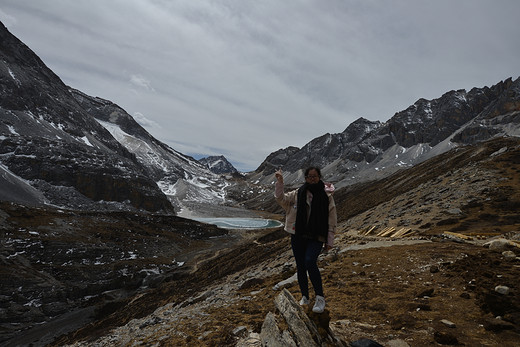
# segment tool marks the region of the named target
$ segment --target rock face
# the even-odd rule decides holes
[[[286,174],[285,183],[301,182],[301,170],[310,165],[318,165],[327,179],[335,182],[337,186],[345,186],[350,184],[384,177],[404,167],[409,167],[460,145],[472,144],[501,136],[520,136],[520,79],[513,80],[510,78],[491,87],[473,88],[468,92],[464,90],[451,91],[434,100],[420,99],[405,110],[397,113],[385,123],[373,122],[361,118],[351,124],[341,133],[324,135],[312,140],[302,148],[290,147],[273,153],[250,175],[251,179],[266,183],[272,180],[273,169],[281,167]]]
[[[0,180],[8,189],[0,190],[0,197],[4,200],[35,204],[50,203],[70,208],[137,209],[172,212],[174,208],[178,211],[185,207],[185,203],[202,202],[214,204],[225,202],[223,188],[228,186],[224,179],[193,158],[178,152],[153,137],[119,106],[105,99],[90,96],[67,86],[25,45],[9,33],[5,27],[0,26],[0,33],[2,40],[0,70],[0,158],[2,174]],[[236,174],[236,170],[224,158],[225,166],[212,165],[215,170]]]
[[[179,203],[167,197],[178,191],[174,186],[180,180],[184,196],[201,196],[201,183],[193,180],[204,181],[206,196],[220,196],[223,184],[221,179],[194,158],[181,154],[153,137],[119,106],[107,100],[90,96],[67,86],[26,46],[0,25],[2,45],[0,52],[0,160],[4,173],[0,180],[9,186],[9,192],[0,191],[0,197],[13,201],[40,204],[44,202],[72,208],[134,208],[152,211],[173,211],[172,203]],[[229,172],[237,172],[228,162]]]

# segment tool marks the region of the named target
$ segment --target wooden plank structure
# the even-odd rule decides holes
[[[406,236],[411,233],[411,228],[401,228],[401,229],[394,233],[395,234],[390,235],[391,238],[397,238]]]
[[[380,232],[376,235],[381,237],[385,237],[387,236],[395,231],[395,228],[393,227],[389,227],[385,228]]]
[[[364,234],[364,236],[366,236],[372,233],[376,227],[377,226],[373,226],[369,228],[368,229]]]
[[[395,227],[386,227],[377,233],[376,236],[381,237],[400,238],[408,236],[410,236],[416,233],[416,231],[414,231],[410,228],[402,228],[397,230]],[[358,233],[364,236],[367,236],[375,232],[376,232],[377,226],[370,226],[372,227],[368,227]]]

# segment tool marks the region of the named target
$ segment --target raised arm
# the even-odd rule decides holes
[[[294,205],[295,201],[296,191],[291,192],[287,193],[284,193],[284,181],[282,172],[280,169],[275,172],[276,181],[275,184],[275,191],[274,195],[277,202],[286,211]]]

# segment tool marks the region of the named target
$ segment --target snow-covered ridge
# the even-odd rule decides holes
[[[109,131],[114,138],[132,153],[136,155],[141,162],[151,165],[162,170],[163,172],[168,173],[168,168],[169,164],[166,159],[161,157],[152,147],[149,143],[127,133],[121,129],[121,127],[115,124],[96,119],[103,127]]]
[[[169,152],[153,143],[130,134],[121,129],[120,125],[96,119],[103,127],[109,131],[114,138],[132,153],[136,155],[137,159],[145,166],[155,168],[155,171],[161,171],[163,175],[157,175],[159,178],[156,182],[161,191],[168,196],[175,206],[182,206],[182,202],[213,203],[218,204],[226,202],[226,197],[225,188],[229,185],[225,180],[205,169],[200,164],[193,161],[188,158],[179,158],[175,152]],[[186,165],[186,160],[194,165]],[[182,159],[183,163],[179,163]]]

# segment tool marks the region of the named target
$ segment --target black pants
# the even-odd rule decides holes
[[[316,295],[324,296],[321,275],[317,263],[318,256],[319,256],[323,247],[323,242],[318,242],[320,241],[306,239],[295,235],[291,235],[291,244],[297,267],[297,276],[300,289],[302,296],[309,298],[309,290],[307,272],[311,281]]]

